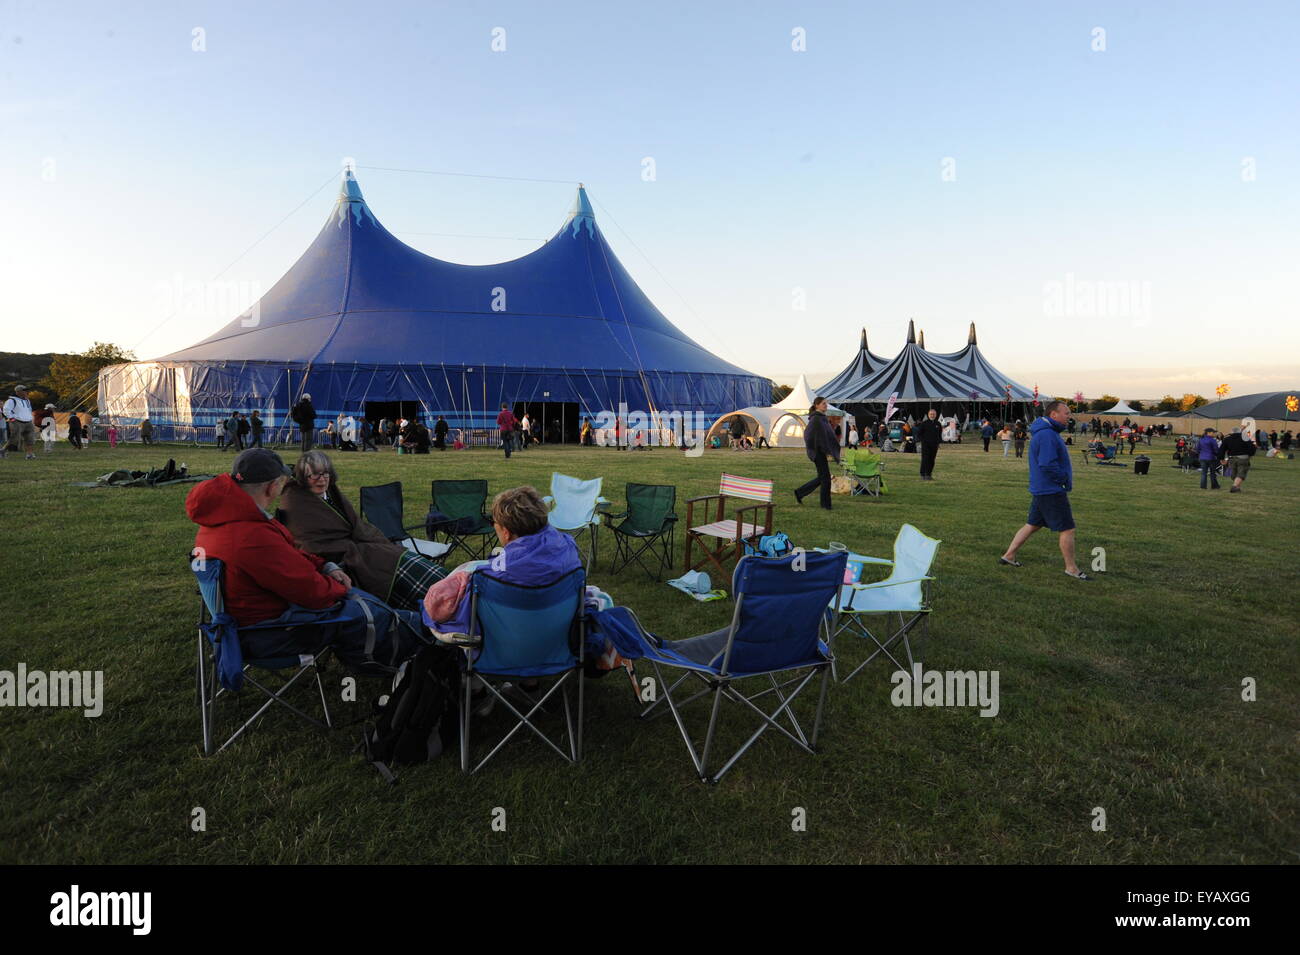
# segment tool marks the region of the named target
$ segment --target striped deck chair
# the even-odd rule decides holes
[[[719,494],[691,498],[687,502],[687,512],[684,572],[699,568],[710,560],[724,580],[730,576],[723,562],[742,556],[743,543],[747,541],[756,548],[760,537],[773,531],[773,481],[736,476],[724,473],[721,477]],[[735,509],[735,519],[725,518],[728,497],[755,502]],[[694,504],[704,501],[702,523],[695,523]],[[692,563],[693,549],[697,543],[703,555]],[[712,548],[704,538],[711,538],[718,543]],[[764,511],[763,522],[759,523],[759,510]]]

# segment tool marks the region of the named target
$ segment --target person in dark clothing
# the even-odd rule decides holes
[[[252,430],[248,419],[241,413],[236,413],[237,420],[237,440],[238,446],[241,451],[248,446],[248,436]]]
[[[1028,431],[1024,422],[1022,419],[1017,419],[1013,428],[1013,441],[1015,457],[1020,458],[1024,455],[1025,444],[1028,439]]]
[[[305,453],[311,450],[314,436],[316,413],[311,401],[311,394],[304,393],[299,401],[295,404],[290,413],[290,417],[299,427],[301,434],[301,452]]]
[[[422,424],[417,416],[413,416],[407,426],[402,444],[402,448],[408,453],[423,454],[428,454],[430,449],[430,436],[427,428]]]
[[[804,438],[807,457],[815,464],[817,476],[794,491],[797,503],[802,504],[802,498],[820,487],[820,507],[831,510],[831,477],[827,458],[833,458],[838,464],[840,457],[840,449],[832,427],[825,414],[827,403],[826,399],[820,396],[815,399],[807,421]]]
[[[1232,468],[1233,484],[1230,489],[1230,493],[1240,493],[1242,485],[1251,465],[1251,459],[1255,453],[1257,447],[1242,435],[1240,428],[1234,428],[1231,434],[1224,438],[1221,449],[1221,455]]]
[[[68,427],[68,441],[78,450],[82,449],[83,426],[80,418],[75,412],[69,416]]]
[[[446,451],[446,437],[449,431],[449,427],[443,416],[439,416],[435,425],[434,434],[434,446],[441,451]]]
[[[507,460],[511,457],[516,419],[507,405],[503,404],[497,418],[497,425],[499,429],[501,444]]]
[[[251,415],[249,422],[249,432],[250,436],[249,447],[262,447],[264,424],[260,416],[260,412],[255,410]]]
[[[922,480],[933,480],[932,476],[937,453],[942,437],[942,426],[938,420],[938,410],[931,408],[926,416],[917,427],[917,435],[921,450],[920,476]]]
[[[990,441],[996,432],[989,420],[983,420],[980,432],[983,443],[983,450],[986,454],[989,450]]]
[[[731,444],[733,448],[738,448],[746,434],[746,425],[743,419],[739,414],[732,418],[730,425],[730,430]]]

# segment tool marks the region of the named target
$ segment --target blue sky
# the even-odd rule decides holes
[[[956,350],[975,320],[986,354],[1007,373],[1046,392],[1148,397],[1231,384],[1235,394],[1299,385],[1300,5],[1290,3],[526,4],[17,4],[0,19],[0,169],[8,185],[0,262],[6,293],[5,349],[66,352],[108,339],[149,358],[204,338],[273,284],[310,242],[328,214],[343,157],[355,157],[363,191],[379,219],[408,243],[438,257],[479,264],[527,253],[559,227],[581,179],[614,250],[665,314],[704,346],[754,371],[787,381],[804,372],[815,386],[848,363],[863,325],[877,354],[893,355],[913,317],[933,350]],[[528,182],[398,173],[368,167],[422,169],[554,181]],[[804,30],[806,51],[792,50],[794,29]],[[505,51],[491,49],[496,27],[504,29]]]

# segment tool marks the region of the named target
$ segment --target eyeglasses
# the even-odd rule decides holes
[[[305,479],[309,482],[313,482],[319,480],[328,480],[330,476],[327,472],[319,472],[317,473],[305,473]]]

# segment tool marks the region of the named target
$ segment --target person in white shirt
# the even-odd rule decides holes
[[[531,420],[528,414],[525,412],[520,423],[522,435],[522,447],[527,448],[531,442]]]
[[[29,460],[35,459],[35,432],[31,404],[27,397],[27,387],[21,384],[14,387],[14,394],[4,401],[3,415],[8,425],[9,439],[25,451],[25,458]]]

